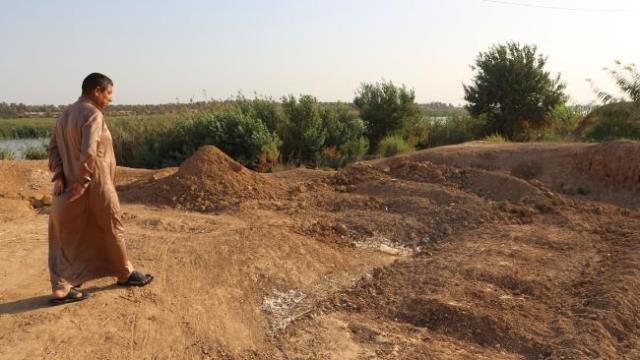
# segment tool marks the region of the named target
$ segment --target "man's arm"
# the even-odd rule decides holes
[[[72,183],[69,188],[69,196],[66,201],[71,202],[81,197],[91,181],[94,173],[97,157],[97,150],[98,142],[102,134],[103,124],[104,120],[101,112],[95,112],[82,127],[81,132],[81,142],[79,159],[80,165],[77,175],[79,182]]]
[[[58,149],[56,135],[57,131],[57,126],[58,122],[56,122],[56,126],[52,134],[49,144],[47,148],[49,163],[49,170],[53,172],[54,174],[51,181],[54,183],[53,194],[57,196],[62,194],[64,190],[64,178],[63,163]]]

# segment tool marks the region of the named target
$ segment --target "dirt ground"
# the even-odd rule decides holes
[[[153,170],[118,168],[117,180],[129,246],[134,265],[157,276],[151,287],[128,289],[114,286],[115,279],[100,279],[84,285],[94,295],[88,301],[57,307],[48,307],[47,230],[50,183],[45,161],[0,161],[0,359],[614,359],[640,359],[640,144],[621,141],[601,144],[564,143],[493,144],[477,142],[420,151],[397,157],[359,163],[339,172],[301,169],[258,175],[235,162],[212,146],[203,148],[179,168]]]

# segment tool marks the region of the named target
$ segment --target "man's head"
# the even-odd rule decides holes
[[[88,98],[101,108],[105,108],[112,100],[113,88],[113,83],[111,79],[104,75],[99,73],[91,73],[83,80],[82,87],[82,95]]]

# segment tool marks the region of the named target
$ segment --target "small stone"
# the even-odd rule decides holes
[[[379,251],[391,255],[400,255],[400,251],[397,249],[395,249],[385,244],[381,244],[379,247]]]
[[[348,234],[348,228],[343,224],[334,224],[333,227],[334,230],[343,236]]]

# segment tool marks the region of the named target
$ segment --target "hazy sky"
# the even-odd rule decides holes
[[[568,86],[567,91],[574,102],[587,103],[595,98],[585,78],[593,78],[600,87],[610,88],[611,82],[601,69],[619,59],[625,63],[638,62],[640,58],[638,20],[640,1],[602,0],[520,0],[508,1],[542,6],[578,8],[586,10],[561,10],[505,5],[480,0],[412,1],[404,0],[242,1],[166,1],[158,0],[64,1],[0,0],[0,101],[13,102],[67,104],[78,98],[82,78],[92,71],[104,72],[115,81],[114,103],[160,103],[203,99],[205,92],[208,98],[226,99],[240,91],[247,95],[257,93],[277,98],[287,94],[311,94],[323,101],[351,101],[359,83],[385,79],[414,88],[419,102],[439,101],[463,103],[462,83],[468,83],[474,74],[470,67],[479,52],[494,44],[510,40],[536,44],[541,52],[549,57],[548,69],[554,73],[560,72]],[[639,9],[624,11],[585,11],[589,10]]]

